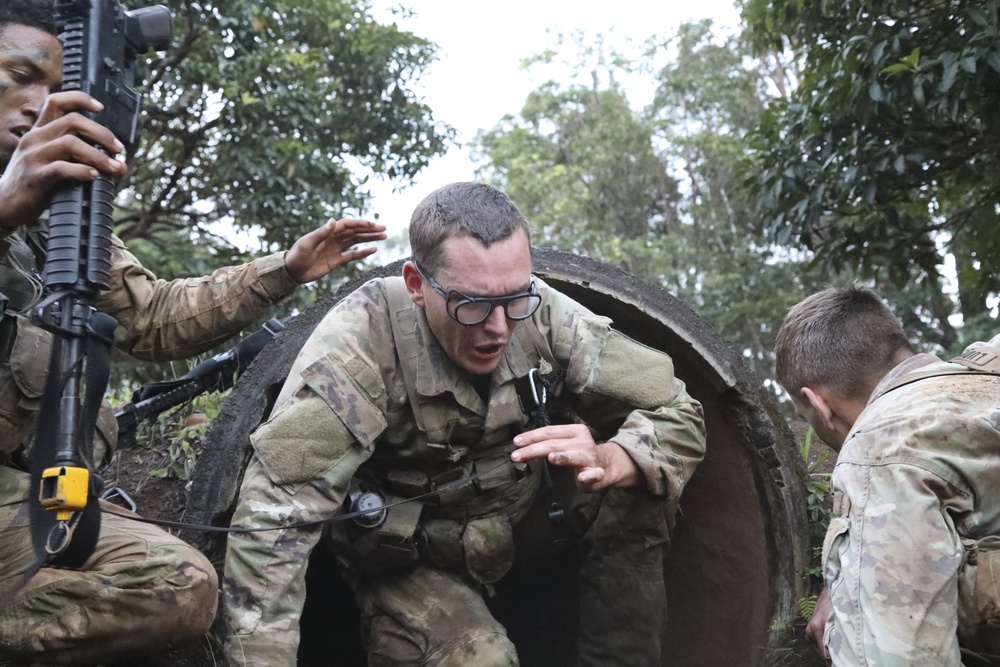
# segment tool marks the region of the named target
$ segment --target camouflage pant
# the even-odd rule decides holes
[[[104,513],[96,550],[79,570],[43,568],[10,598],[11,590],[36,560],[28,527],[28,475],[0,466],[0,655],[0,659],[75,665],[119,661],[195,640],[209,630],[217,604],[217,578],[213,567],[197,550],[158,528]]]
[[[588,667],[657,667],[662,664],[661,645],[666,623],[666,599],[663,571],[664,549],[670,538],[666,503],[642,491],[613,490],[601,496],[577,493],[570,474],[561,483],[571,530],[577,535],[582,563],[579,574],[580,607],[577,664]],[[501,666],[518,664],[516,652],[503,627],[490,615],[480,589],[466,578],[421,564],[400,574],[356,578],[354,585],[357,600],[362,612],[362,629],[369,656],[369,667],[402,667],[409,664],[445,667],[468,665]],[[517,531],[518,552],[523,554],[522,545],[549,542],[548,525],[532,521],[530,515]],[[540,497],[533,508],[543,514],[548,501]]]
[[[642,490],[614,490],[602,495],[577,493],[571,472],[555,470],[552,476],[564,491],[567,520],[578,537],[582,565],[580,571],[579,664],[590,667],[651,667],[661,665],[661,644],[666,618],[666,599],[663,575],[664,549],[669,540],[669,509],[663,499],[653,497]],[[392,574],[368,575],[346,572],[362,614],[362,626],[370,667],[413,665],[448,667],[452,665],[517,665],[517,655],[502,625],[492,617],[482,596],[482,588],[469,580],[464,572],[451,572],[423,561]],[[226,565],[226,620],[231,629],[225,645],[229,664],[273,667],[294,665],[307,557],[319,540],[319,528],[290,533],[256,532],[230,537]],[[331,496],[343,497],[321,484],[307,485],[293,493],[271,482],[256,458],[247,469],[233,525],[258,527],[264,517],[277,517],[286,524],[324,517],[316,508],[331,504]],[[522,544],[544,543],[549,537],[544,498],[537,497],[535,508],[515,530],[517,560],[523,555]],[[527,521],[540,512],[541,522]],[[521,529],[529,523],[541,529]]]

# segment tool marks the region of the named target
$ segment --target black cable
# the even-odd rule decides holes
[[[371,514],[373,510],[369,509],[346,513],[336,514],[325,519],[292,523],[280,527],[252,528],[209,526],[148,518],[137,515],[120,513],[103,506],[102,512],[116,516],[162,527],[192,530],[209,533],[233,533],[242,534],[311,527],[344,521]],[[388,509],[408,503],[422,500],[459,489],[478,480],[482,477],[508,464],[504,462],[496,465],[482,473],[478,472],[431,491],[415,496],[384,505],[381,509]]]

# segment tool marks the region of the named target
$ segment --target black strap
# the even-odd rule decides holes
[[[95,477],[91,476],[88,492],[89,498],[84,511],[76,513],[66,525],[60,525],[54,512],[46,509],[38,502],[43,472],[55,464],[59,422],[55,416],[59,414],[64,387],[73,369],[63,369],[63,375],[53,371],[59,366],[51,363],[42,400],[35,444],[30,455],[30,470],[31,478],[29,512],[32,539],[36,555],[44,564],[78,568],[87,560],[95,548],[100,528],[100,510],[96,499],[100,493],[100,485]],[[78,454],[86,467],[91,468],[93,441],[98,415],[110,374],[110,355],[116,321],[106,314],[95,312],[90,317],[85,336],[85,391],[80,420],[82,450]],[[60,359],[64,340],[59,335],[53,338],[52,360]]]
[[[518,381],[517,389],[522,408],[529,419],[525,429],[529,430],[551,425],[546,403],[548,384],[537,368],[532,368],[526,376]],[[542,467],[543,475],[541,492],[545,503],[552,533],[553,542],[559,543],[565,541],[570,537],[565,520],[565,513],[556,496],[555,488],[552,481],[549,462],[545,460]]]

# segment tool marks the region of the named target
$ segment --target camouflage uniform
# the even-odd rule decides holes
[[[28,476],[9,467],[0,467],[0,600],[0,659],[28,659],[50,663],[88,664],[112,660],[196,638],[209,628],[217,603],[217,582],[213,566],[196,550],[158,528],[104,514],[97,549],[80,570],[43,569],[11,600],[8,594],[36,560],[28,530]],[[162,360],[190,357],[219,343],[260,317],[296,287],[283,268],[283,255],[276,254],[240,267],[221,269],[207,277],[163,282],[142,267],[118,239],[113,240],[110,289],[100,294],[95,306],[119,320],[117,345],[139,358]],[[30,439],[49,361],[49,334],[30,324],[20,313],[32,305],[41,293],[37,268],[44,243],[43,227],[27,234],[15,233],[0,241],[0,291],[10,298],[7,315],[0,319],[0,454],[9,455]],[[107,404],[101,422],[101,435],[112,444],[117,436],[114,419]]]
[[[962,368],[922,353],[899,364],[882,379],[846,439],[833,474],[834,514],[823,548],[824,574],[834,608],[826,626],[824,641],[835,665],[923,665],[938,667],[961,664],[957,610],[965,544],[1000,532],[1000,376],[959,374],[918,379],[920,375]],[[1000,335],[986,345],[1000,347]],[[899,381],[919,379],[899,387]]]
[[[490,616],[481,596],[482,587],[503,578],[514,559],[514,539],[519,523],[541,496],[541,464],[512,464],[510,441],[527,424],[514,384],[534,366],[564,373],[564,398],[575,397],[574,409],[602,439],[612,439],[626,450],[641,471],[646,486],[594,494],[577,493],[570,469],[554,469],[553,475],[571,491],[566,515],[582,546],[580,659],[583,665],[660,665],[659,639],[666,617],[661,561],[679,496],[705,451],[701,407],[674,377],[671,359],[612,330],[608,319],[596,316],[535,278],[543,303],[535,314],[517,326],[499,365],[490,377],[487,403],[437,344],[421,309],[408,302],[400,277],[367,282],[328,313],[298,355],[269,419],[251,437],[256,452],[244,480],[232,525],[283,529],[230,536],[225,567],[223,612],[230,633],[225,646],[230,664],[276,667],[295,665],[307,558],[321,538],[321,528],[282,528],[290,523],[328,518],[337,512],[354,484],[370,483],[391,501],[418,496],[422,489],[445,489],[440,498],[396,505],[380,530],[378,547],[369,552],[368,533],[352,537],[345,523],[334,524],[335,551],[360,606],[369,665],[517,665],[517,655],[502,626]],[[480,475],[476,485],[448,483]]]

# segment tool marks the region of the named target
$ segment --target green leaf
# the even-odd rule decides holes
[[[900,62],[886,67],[881,70],[881,74],[888,76],[891,76],[899,73],[912,71],[913,68],[908,64],[904,62]]]
[[[951,88],[954,83],[959,66],[959,62],[955,61],[948,64],[945,68],[942,77],[942,79],[938,87],[938,91],[941,93],[947,93]]]
[[[883,100],[883,92],[881,86],[877,82],[873,81],[869,86],[869,95],[870,99],[876,102],[879,102]]]

